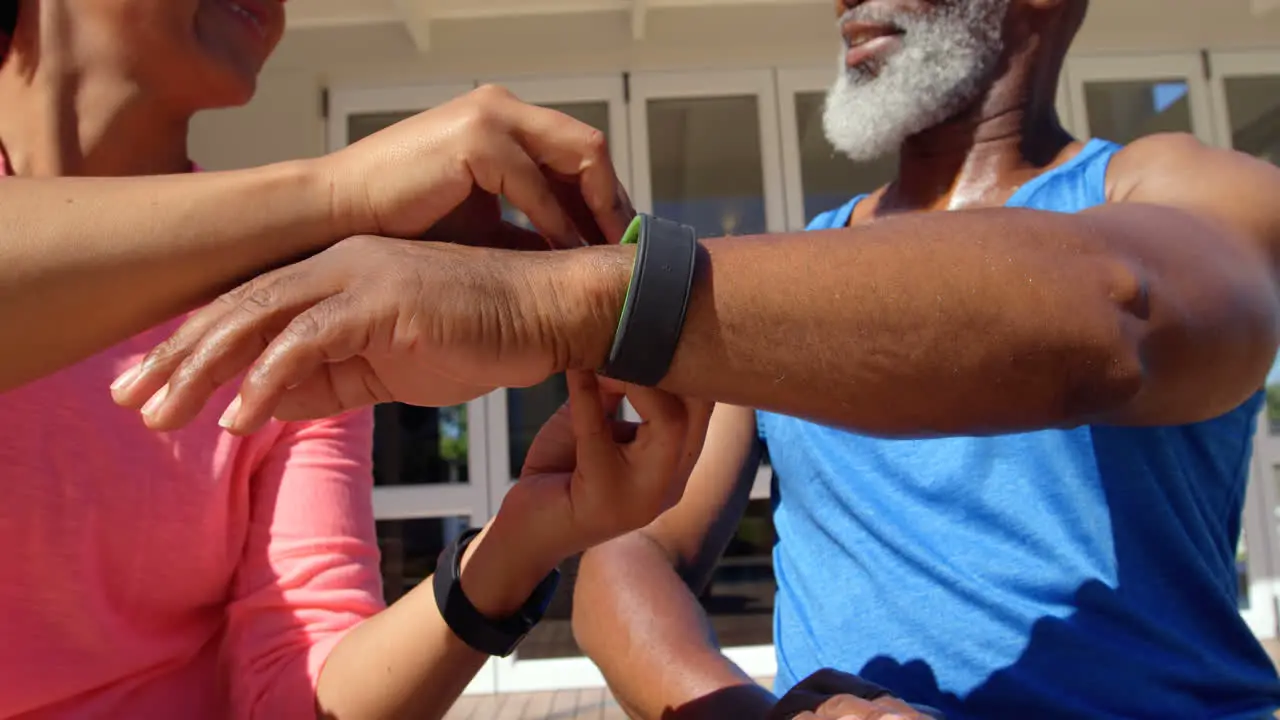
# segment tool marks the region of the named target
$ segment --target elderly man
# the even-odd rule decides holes
[[[880,296],[882,317],[866,318],[850,295],[845,340],[828,346],[825,362],[861,357],[865,420],[850,432],[773,413],[721,405],[684,502],[646,530],[588,553],[578,580],[575,626],[580,641],[636,716],[649,718],[719,692],[721,708],[762,716],[773,703],[711,645],[705,617],[676,575],[699,587],[745,506],[758,438],[768,445],[775,472],[777,693],[825,666],[858,673],[906,699],[935,706],[951,718],[1259,717],[1280,703],[1276,672],[1236,611],[1235,553],[1259,387],[1276,335],[1268,290],[1234,273],[1275,267],[1280,218],[1259,196],[1238,193],[1247,176],[1277,189],[1275,172],[1181,136],[1151,137],[1122,148],[1103,141],[1077,142],[1063,131],[1052,108],[1061,64],[1087,9],[1082,0],[837,2],[844,48],[823,121],[833,147],[857,161],[898,149],[902,159],[896,181],[817,218],[810,229],[857,228],[873,219],[899,216],[883,250],[918,269],[885,277],[873,257],[830,259],[830,268]],[[1039,365],[1033,335],[1051,344],[1079,331],[1105,295],[1118,311],[1101,335],[1076,335],[1075,359],[1039,377],[1080,394],[1031,392],[1019,378]],[[940,253],[965,245],[974,251],[950,268],[920,256],[927,221],[953,209],[950,237],[932,239]],[[1069,239],[1049,232],[1053,213],[1076,213],[1082,233]],[[829,677],[793,693],[841,693],[840,678]],[[1134,349],[1130,358],[1088,355],[1116,340]],[[990,310],[946,327],[960,303]],[[897,330],[896,342],[884,347],[868,322]],[[1223,312],[1213,331],[1201,325],[1214,305]],[[1054,263],[1100,263],[1082,274]],[[919,374],[915,388],[883,377]],[[1039,296],[1034,310],[1011,297]],[[1090,288],[1057,285],[1069,275]]]
[[[842,0],[835,5],[844,44],[825,119],[832,144],[856,160],[898,149],[902,159],[897,180],[818,218],[806,235],[690,241],[657,220],[639,222],[640,243],[535,254],[361,237],[258,279],[196,316],[116,389],[118,402],[137,407],[165,388],[144,414],[150,427],[171,429],[188,421],[216,387],[252,364],[224,424],[243,433],[272,417],[309,417],[390,398],[427,405],[461,401],[496,386],[529,384],[568,368],[585,368],[719,402],[703,455],[682,499],[651,526],[585,554],[578,582],[575,624],[579,640],[638,718],[703,709],[709,717],[788,716],[812,708],[836,718],[910,712],[898,701],[859,700],[882,691],[825,667],[856,673],[910,702],[934,706],[952,717],[1256,717],[1280,705],[1280,681],[1236,611],[1234,557],[1259,390],[1277,348],[1280,172],[1263,163],[1177,135],[1150,136],[1126,147],[1069,137],[1054,114],[1054,93],[1064,56],[1086,12],[1085,0]],[[703,582],[747,501],[749,469],[763,440],[775,469],[777,695],[757,687],[718,652],[689,585]]]

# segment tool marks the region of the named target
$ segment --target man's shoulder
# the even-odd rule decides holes
[[[1109,202],[1123,202],[1127,200],[1150,201],[1139,189],[1153,187],[1162,188],[1172,185],[1193,185],[1204,181],[1203,173],[1213,173],[1215,168],[1225,165],[1251,164],[1259,161],[1250,156],[1233,150],[1210,146],[1190,133],[1166,132],[1143,136],[1119,148],[1112,159],[1107,178]]]

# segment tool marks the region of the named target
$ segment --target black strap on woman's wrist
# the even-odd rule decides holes
[[[444,548],[439,557],[433,580],[434,595],[440,612],[447,625],[456,636],[473,649],[491,656],[508,657],[541,619],[558,585],[560,574],[558,569],[554,570],[540,583],[526,602],[514,615],[500,619],[490,619],[478,611],[464,593],[460,581],[462,558],[468,545],[481,532],[472,528]]]
[[[647,215],[638,215],[622,240],[622,244],[636,243],[637,247],[632,276],[609,357],[601,371],[603,375],[637,385],[655,386],[666,376],[682,333],[694,278],[698,248],[696,232],[692,227]]]

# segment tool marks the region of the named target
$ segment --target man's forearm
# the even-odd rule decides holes
[[[328,180],[315,162],[293,162],[244,171],[141,178],[5,179],[0,185],[0,346],[11,349],[0,363],[0,392],[66,366],[209,299],[255,273],[322,249],[358,229],[339,227]]]
[[[1153,347],[1165,358],[1203,356],[1193,345],[1213,346],[1220,363],[1242,355],[1218,344],[1249,336],[1241,324],[1259,328],[1257,343],[1266,343],[1265,289],[1237,263],[1220,273],[1195,259],[1205,254],[1199,227],[1178,214],[1110,207],[1093,217],[1007,209],[907,215],[847,229],[791,235],[707,240],[680,344],[662,387],[668,391],[791,414],[882,435],[980,434],[1056,426],[1108,415],[1140,393]],[[590,260],[602,296],[621,298],[626,292],[632,249],[625,247],[592,250],[613,261]],[[589,359],[600,362],[615,328],[600,323]],[[1244,362],[1223,374],[1242,375]],[[1195,375],[1186,366],[1175,373],[1183,378]],[[1232,249],[1214,250],[1225,258]]]
[[[573,627],[578,643],[604,673],[613,693],[632,716],[644,720],[694,720],[732,717],[748,719],[765,717],[777,699],[721,654],[713,641],[711,628],[699,604],[662,552],[637,532],[588,551],[582,559],[575,589]]]

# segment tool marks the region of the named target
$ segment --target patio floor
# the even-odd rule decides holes
[[[590,689],[526,694],[482,695],[463,697],[447,716],[445,720],[626,720],[627,716],[607,692],[602,689]],[[1280,640],[1264,641],[1264,645],[1274,661],[1280,666]]]

